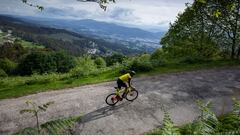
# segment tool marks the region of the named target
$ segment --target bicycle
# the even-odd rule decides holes
[[[128,87],[127,89],[123,88],[119,90],[118,87],[113,87],[117,90],[115,91],[117,92],[109,94],[106,98],[105,101],[108,105],[113,106],[120,101],[121,101],[120,95],[122,94],[122,99],[124,98],[129,101],[134,101],[138,96],[138,91],[133,87]]]

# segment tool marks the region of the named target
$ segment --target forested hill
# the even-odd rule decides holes
[[[129,46],[125,46],[120,43],[111,43],[101,39],[97,39],[92,37],[86,37],[79,34],[62,29],[60,29],[45,27],[31,23],[28,23],[19,19],[13,17],[0,15],[0,28],[1,30],[6,32],[10,30],[11,30],[13,36],[21,38],[27,41],[33,42],[35,43],[44,45],[47,48],[57,51],[64,50],[70,52],[71,54],[79,56],[79,55],[90,54],[110,54],[116,52],[118,52],[124,54],[133,54],[142,53],[147,49],[143,48],[137,48],[135,47],[129,48]]]

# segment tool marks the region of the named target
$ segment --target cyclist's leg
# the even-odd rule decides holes
[[[124,82],[122,80],[118,79],[117,82],[117,87],[118,85],[117,90],[117,94],[118,94],[121,89],[121,87],[125,86],[124,85]],[[119,99],[121,102],[122,99],[120,95],[117,95]]]
[[[128,87],[126,83],[124,83],[123,86],[125,89],[123,95],[122,93],[122,98],[125,98],[127,90]]]

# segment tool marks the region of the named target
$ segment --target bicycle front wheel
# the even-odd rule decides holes
[[[120,100],[118,99],[116,93],[111,93],[113,94],[109,94],[106,98],[105,101],[108,105],[113,106]]]
[[[138,91],[136,90],[131,90],[131,91],[127,93],[126,98],[128,101],[134,101],[138,96]]]

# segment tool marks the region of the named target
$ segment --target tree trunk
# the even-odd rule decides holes
[[[236,41],[236,37],[234,33],[232,44],[231,55],[231,59],[234,59],[235,55],[235,51]]]
[[[237,59],[239,59],[240,57],[240,45],[239,45],[237,53]]]
[[[235,30],[233,34],[234,34],[234,41],[233,39],[234,43],[233,42],[235,48],[236,44],[236,40],[239,38],[238,29],[239,29],[238,25],[239,19],[240,5],[240,0],[238,0],[237,9],[236,15],[235,26]],[[237,53],[236,56],[238,58],[239,58],[240,52],[240,46],[239,44],[237,52],[235,53]]]

